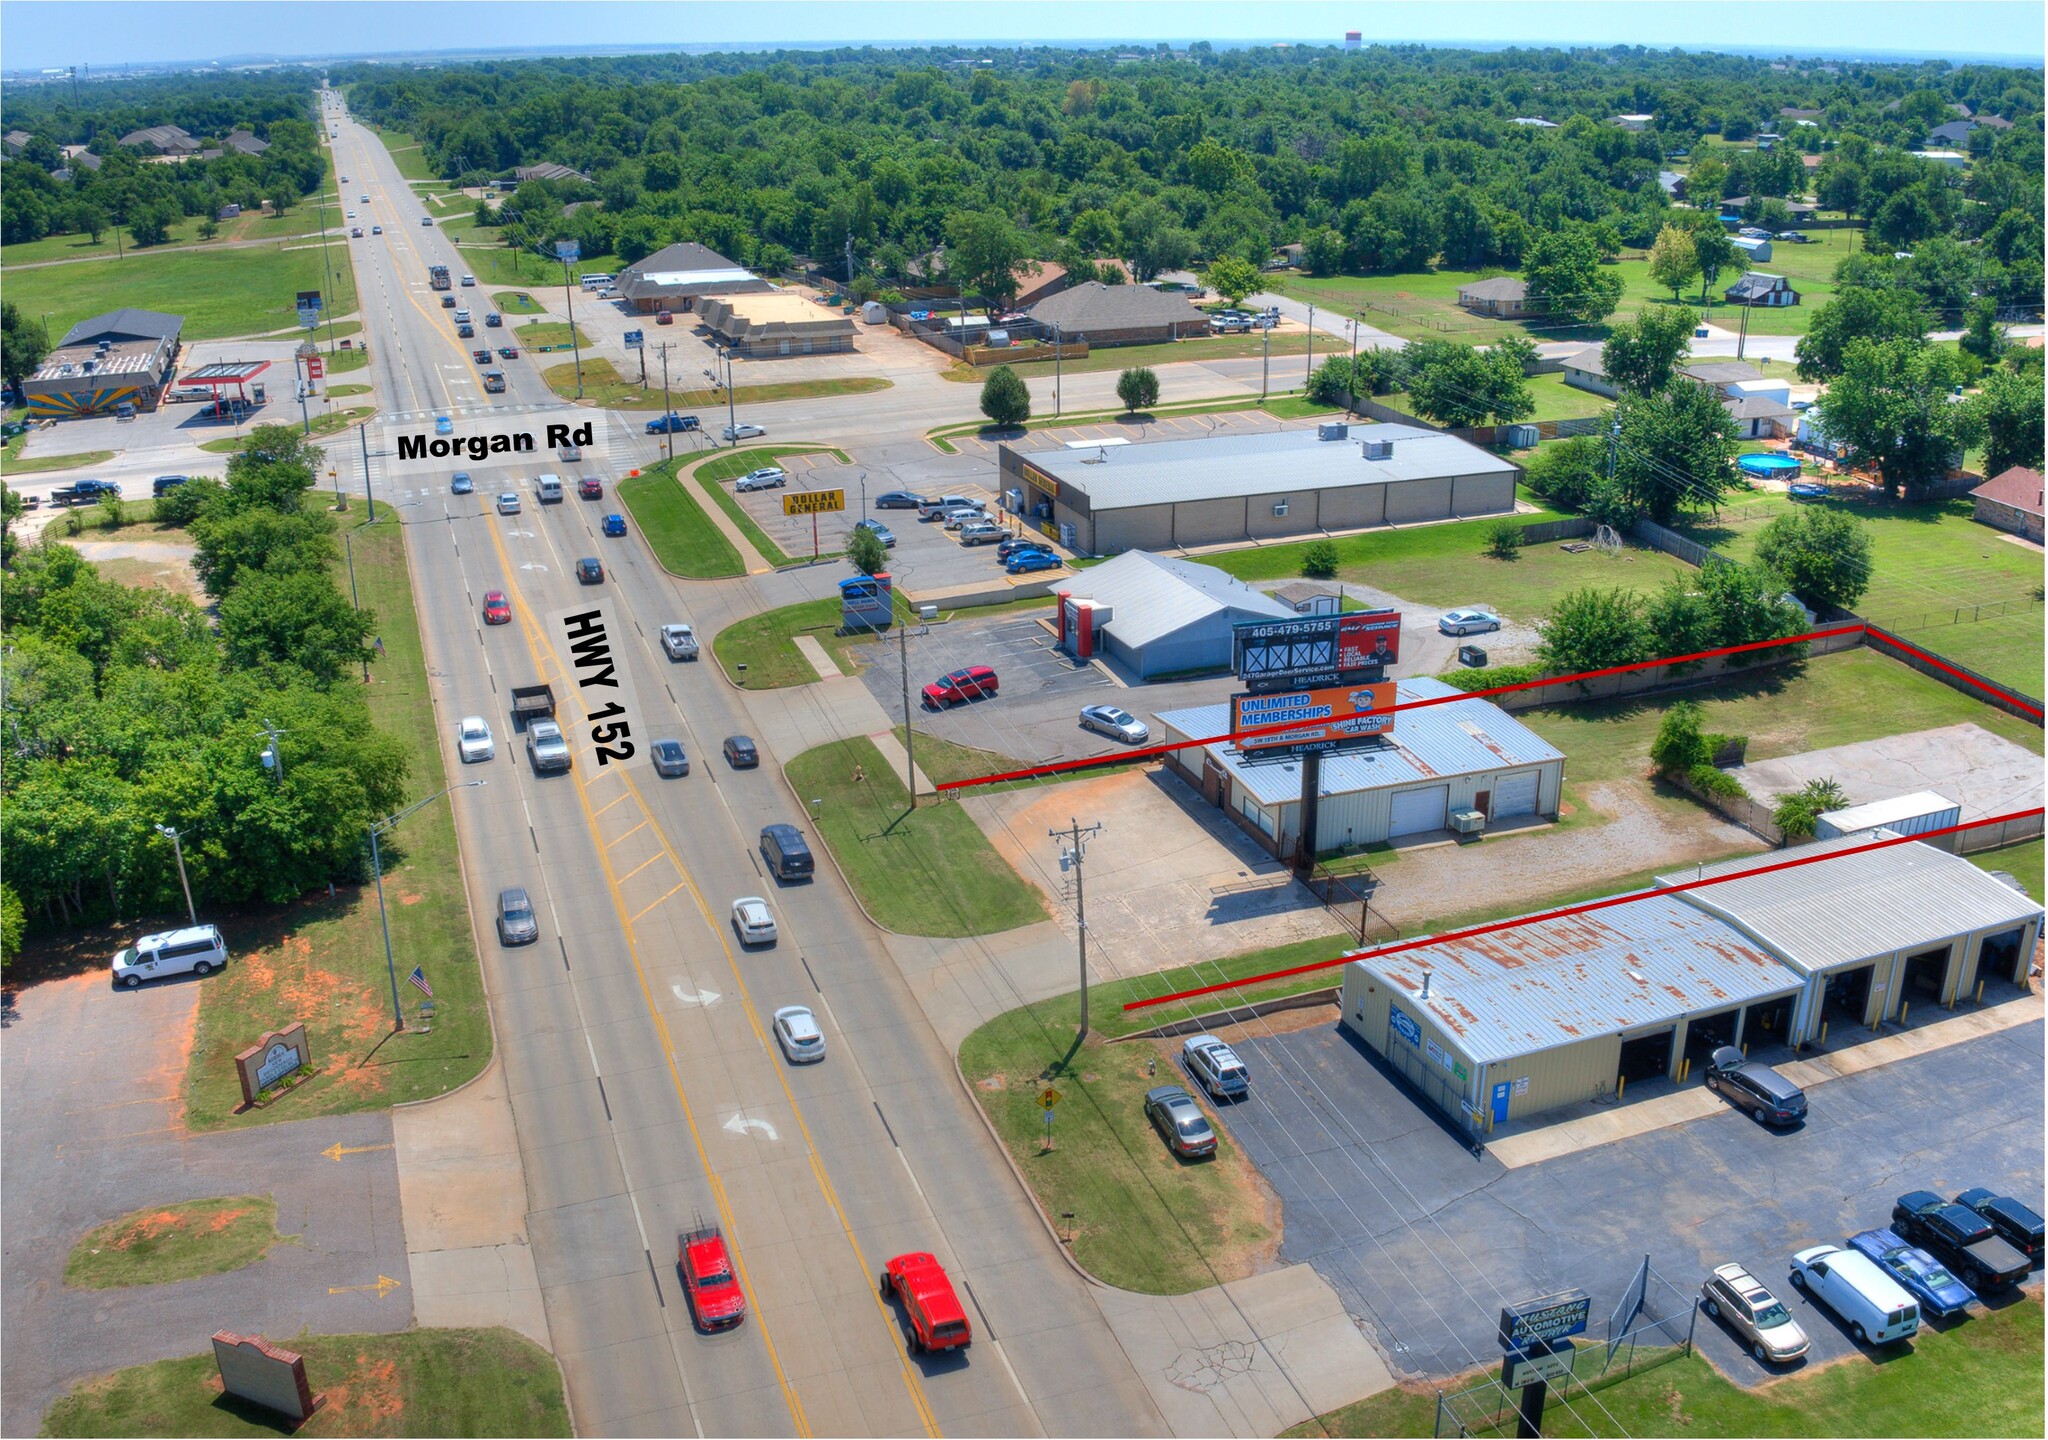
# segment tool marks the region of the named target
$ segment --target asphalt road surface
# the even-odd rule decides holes
[[[759,770],[732,772],[716,754],[725,735],[750,731],[739,696],[706,663],[672,666],[654,640],[660,623],[755,607],[746,581],[684,589],[656,567],[637,537],[600,538],[597,518],[614,503],[536,505],[531,475],[579,468],[528,457],[423,466],[380,457],[374,480],[403,523],[451,779],[490,782],[451,797],[521,1144],[538,1275],[579,1432],[623,1434],[1146,1434],[1166,1428],[1079,1279],[1066,1266],[960,1090],[950,1058],[830,866],[806,887],[782,889],[761,873],[754,844],[763,823],[802,819],[770,753]],[[420,208],[380,142],[343,119],[336,162],[385,234],[353,245],[380,395],[422,435],[445,413],[460,432],[507,420],[593,417],[553,399],[526,358],[505,364],[509,391],[488,397],[425,276],[428,263],[464,264],[440,229],[419,226]],[[977,1333],[968,1357],[931,1360],[908,1353],[899,1312],[876,1293],[881,1263],[908,1249],[936,1252],[959,1284]],[[712,1339],[695,1334],[675,1269],[677,1232],[701,1222],[724,1226],[751,1302],[746,1326]],[[570,775],[534,776],[509,718],[508,687],[546,679],[555,687],[575,758]],[[808,1003],[825,1026],[830,1054],[815,1067],[787,1067],[767,1035],[774,1008]],[[490,928],[498,889],[517,883],[533,893],[542,926],[538,944],[504,950]],[[744,952],[726,920],[732,899],[766,895],[782,930],[775,947]],[[613,478],[645,448],[636,423],[612,428],[580,468]],[[498,734],[496,759],[464,768],[452,752],[455,719],[484,713]],[[672,736],[688,749],[693,773],[664,781],[645,763],[647,741]],[[619,690],[573,683],[598,623]],[[485,629],[479,613],[485,589],[509,592],[516,623]],[[590,711],[616,699],[629,732],[594,735]],[[604,584],[579,586],[571,568],[581,555],[604,559]],[[522,492],[522,513],[498,516],[490,498],[507,487]],[[476,495],[450,495],[446,475],[459,467],[475,476]],[[454,292],[479,313],[491,303],[482,287]]]

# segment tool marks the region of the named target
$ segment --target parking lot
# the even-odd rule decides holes
[[[1745,1386],[1850,1355],[1858,1348],[1843,1326],[1786,1281],[1792,1252],[1886,1225],[1897,1195],[1921,1187],[1948,1194],[1985,1184],[2039,1207],[2043,1188],[2042,1024],[2026,1024],[1832,1081],[1812,1090],[1810,1119],[1797,1130],[1775,1133],[1732,1111],[1512,1170],[1472,1152],[1400,1087],[1349,1032],[1333,1025],[1277,1036],[1251,1024],[1260,1038],[1233,1041],[1252,1072],[1253,1096],[1219,1114],[1283,1198],[1286,1222],[1281,1259],[1312,1263],[1372,1328],[1397,1371],[1441,1377],[1497,1362],[1499,1306],[1576,1285],[1593,1296],[1593,1339],[1644,1255],[1670,1283],[1692,1294],[1712,1266],[1738,1260],[1774,1291],[1813,1340],[1805,1361],[1766,1370],[1721,1323],[1700,1316],[1695,1339],[1703,1354]]]
[[[1082,704],[1119,702],[1121,692],[1101,670],[1054,649],[1054,636],[1033,616],[1010,616],[913,628],[908,643],[912,694],[941,675],[979,663],[996,670],[1000,687],[997,695],[937,712],[920,707],[915,720],[919,729],[960,744],[993,750],[1021,760],[1043,760],[1042,742],[1032,740],[1025,731],[1026,713],[1037,719],[1048,706],[1065,714],[1069,731]],[[891,714],[901,713],[903,680],[898,645],[877,645],[862,676],[879,703]],[[1084,736],[1088,753],[1115,748],[1113,741]]]

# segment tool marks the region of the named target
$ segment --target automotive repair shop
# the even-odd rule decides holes
[[[1456,815],[1478,813],[1486,826],[1524,817],[1556,818],[1560,801],[1564,755],[1490,701],[1475,698],[1394,713],[1395,723],[1379,747],[1323,758],[1316,826],[1319,851],[1369,844],[1450,828]],[[1292,858],[1300,838],[1301,760],[1252,760],[1228,740],[1174,750],[1166,756],[1172,769],[1279,858]],[[1229,705],[1213,704],[1158,714],[1165,744],[1224,734],[1231,730]],[[1456,689],[1434,678],[1417,677],[1393,682],[1397,704],[1457,694]]]
[[[1003,504],[1077,552],[1096,555],[1313,535],[1396,524],[1511,513],[1520,469],[1505,459],[1453,436],[1411,424],[1325,422],[1312,429],[1217,435],[1201,439],[1021,452],[1006,444],[998,449]]]
[[[1382,956],[1364,953],[1343,967],[1342,1023],[1404,1075],[1445,1117],[1475,1133],[1654,1080],[1684,1081],[1717,1045],[1800,1047],[1843,1031],[1902,1019],[1902,1006],[1947,1006],[2010,998],[2025,981],[2043,911],[2029,897],[1958,857],[1915,842],[1680,892],[1646,891],[1630,903]],[[1667,885],[1758,867],[1770,858],[1750,857],[1658,878]],[[1799,848],[1793,855],[1826,855],[1891,834],[1879,830]]]

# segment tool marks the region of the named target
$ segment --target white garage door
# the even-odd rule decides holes
[[[1506,776],[1497,785],[1493,799],[1492,818],[1502,819],[1535,814],[1537,806],[1539,781],[1539,772],[1531,771]]]
[[[1392,797],[1392,813],[1389,834],[1391,838],[1445,827],[1448,798],[1448,785],[1439,785],[1395,792]]]

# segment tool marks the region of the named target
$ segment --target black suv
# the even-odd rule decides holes
[[[1739,1108],[1746,1109],[1760,1122],[1777,1125],[1792,1125],[1804,1120],[1807,1114],[1807,1101],[1801,1089],[1764,1064],[1749,1062],[1737,1046],[1721,1046],[1712,1052],[1704,1078],[1707,1088],[1727,1097]]]
[[[2025,1278],[2031,1268],[2029,1257],[1998,1236],[1990,1222],[1969,1207],[1943,1200],[1931,1191],[1917,1191],[1900,1196],[1892,1213],[1891,1229],[1910,1244],[1917,1244],[1948,1264],[1960,1280],[1982,1294],[1988,1289],[2008,1287]]]

